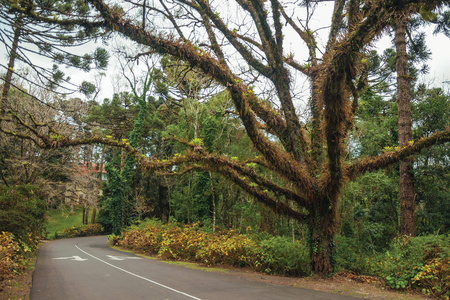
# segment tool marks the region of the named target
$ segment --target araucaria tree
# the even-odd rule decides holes
[[[186,145],[188,150],[165,161],[142,158],[140,162],[151,169],[170,172],[176,164],[177,171],[204,170],[221,174],[276,212],[306,222],[310,229],[311,265],[313,272],[325,274],[332,270],[333,239],[338,225],[337,206],[342,188],[349,181],[363,173],[385,167],[435,144],[449,142],[450,128],[376,157],[345,162],[347,131],[352,127],[353,115],[357,108],[359,95],[367,85],[368,62],[366,54],[372,42],[391,26],[393,19],[403,11],[413,14],[421,10],[432,11],[449,2],[442,0],[335,0],[329,23],[327,43],[319,44],[319,31],[314,31],[312,13],[330,1],[300,1],[260,0],[214,1],[204,0],[115,1],[97,0],[80,1],[89,4],[90,13],[81,15],[45,8],[46,15],[56,15],[48,18],[41,15],[41,1],[3,1],[1,5],[8,5],[10,10],[39,22],[90,30],[94,27],[99,30],[115,32],[147,49],[135,57],[157,53],[172,56],[209,77],[226,89],[233,100],[235,111],[259,155],[250,160],[243,161],[206,150],[201,142],[172,138]],[[87,140],[76,140],[66,137],[56,140],[46,136],[40,136],[41,147],[62,147],[76,144],[101,142],[123,147],[132,154],[141,157],[137,150],[128,145],[101,137],[94,137]],[[308,79],[310,86],[309,105],[301,107],[297,80],[302,76]],[[261,168],[277,175],[274,181],[260,173]],[[303,47],[308,57],[298,57]]]

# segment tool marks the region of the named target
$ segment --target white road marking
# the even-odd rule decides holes
[[[139,257],[128,257],[118,256],[106,255],[109,259],[114,260],[123,261],[121,260],[134,259],[143,259]]]
[[[84,259],[78,256],[72,256],[70,257],[64,257],[54,258],[52,259],[61,260],[66,260],[81,261],[85,261],[89,259]]]
[[[85,254],[101,262],[119,270],[126,273],[136,277],[154,284],[174,292],[181,294],[190,298],[198,300],[202,300],[202,299],[180,291],[170,287],[157,282],[144,277],[133,273],[122,268],[116,266],[108,262],[94,256],[83,250],[76,245],[75,246],[76,248]]]

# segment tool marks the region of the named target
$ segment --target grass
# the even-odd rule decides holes
[[[208,267],[204,267],[196,263],[184,261],[178,261],[160,260],[166,263],[180,266],[191,269],[206,271],[211,272],[221,272],[225,273],[229,271],[228,270],[221,268]]]
[[[70,206],[61,205],[56,209],[47,211],[48,219],[46,226],[46,237],[51,239],[55,236],[55,232],[62,230],[67,227],[82,225],[82,207],[78,206],[74,206],[74,211],[71,215],[70,210]]]

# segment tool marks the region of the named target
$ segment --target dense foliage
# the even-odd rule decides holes
[[[361,249],[358,245],[358,241],[343,237],[339,237],[337,241],[337,262],[338,268],[352,271],[358,274],[365,274],[377,276],[383,279],[389,288],[402,290],[410,288],[414,288],[419,290],[426,294],[436,296],[441,296],[447,299],[450,297],[450,267],[449,263],[450,255],[450,236],[446,235],[428,235],[413,238],[407,237],[399,237],[392,240],[388,248],[384,251],[380,252],[366,251]]]
[[[296,275],[306,275],[310,273],[308,247],[304,241],[293,241],[283,237],[259,236],[245,235],[233,230],[220,230],[213,234],[200,229],[198,222],[192,225],[181,225],[174,223],[164,225],[157,221],[148,221],[141,224],[137,227],[132,227],[125,231],[123,235],[119,237],[113,235],[109,237],[111,243],[127,249],[134,250],[149,255],[157,255],[165,259],[190,260],[209,265],[220,265],[225,264],[242,267],[247,266],[269,274]],[[248,231],[252,231],[249,226]]]
[[[0,282],[12,275],[24,270],[27,265],[27,259],[35,251],[40,239],[44,237],[45,223],[45,216],[46,206],[44,201],[40,199],[38,189],[34,186],[26,185],[8,186],[0,185]]]
[[[7,232],[0,232],[0,282],[4,280],[10,276],[15,272],[21,270],[20,264],[22,260],[23,262],[23,257],[19,254],[20,250],[19,245],[14,239],[12,234]]]
[[[101,225],[97,224],[88,224],[86,225],[74,226],[65,228],[61,231],[57,231],[54,236],[55,239],[69,238],[80,237],[96,235],[99,235],[103,233],[103,231]]]
[[[9,186],[0,185],[0,231],[3,231],[12,233],[23,249],[27,249],[34,250],[39,240],[44,236],[45,224],[45,216],[46,206],[44,201],[38,196],[39,192],[36,187],[27,185]]]

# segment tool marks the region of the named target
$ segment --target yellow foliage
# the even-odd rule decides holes
[[[12,274],[15,269],[17,269],[17,260],[22,259],[18,256],[19,250],[20,252],[19,245],[13,239],[13,235],[8,232],[1,232],[0,237],[0,282]]]
[[[422,291],[429,295],[436,296],[442,296],[448,298],[448,294],[450,294],[450,259],[435,258],[422,267],[421,268],[419,273],[413,278],[412,283],[417,285],[422,288]]]
[[[198,223],[190,225],[147,225],[140,229],[131,229],[123,233],[122,237],[110,237],[110,241],[115,245],[149,255],[157,255],[165,259],[194,261],[208,265],[219,265],[248,266],[260,271],[276,274],[304,274],[308,266],[299,265],[298,260],[301,255],[298,248],[300,244],[287,245],[275,237],[270,243],[263,246],[250,237],[232,229],[207,233],[201,230]],[[247,231],[252,231],[248,226]],[[278,248],[282,245],[282,249]]]

